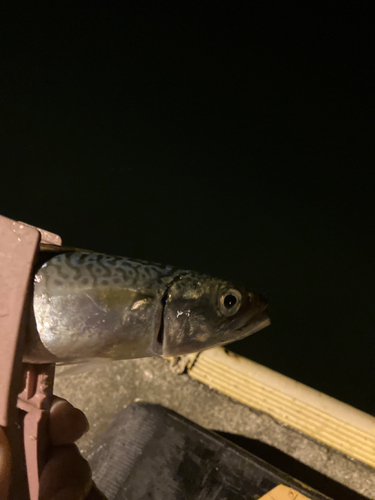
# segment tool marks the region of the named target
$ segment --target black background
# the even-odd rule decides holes
[[[2,2],[0,6],[0,148],[1,154],[0,213],[61,234],[65,244],[187,267],[241,282],[252,289],[265,291],[270,300],[271,327],[232,346],[235,351],[375,415],[374,374],[375,326],[374,299],[374,152],[373,19],[370,3],[316,2],[313,9],[304,2],[289,7],[281,2],[237,5],[232,2],[95,2]]]

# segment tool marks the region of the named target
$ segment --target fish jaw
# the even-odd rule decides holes
[[[253,319],[249,324],[244,326],[236,331],[233,332],[233,338],[225,342],[225,344],[237,341],[247,337],[265,328],[271,324],[270,319],[267,314],[263,314],[257,319]]]
[[[184,355],[205,350],[214,347],[225,345],[245,338],[257,332],[270,325],[270,319],[266,313],[262,313],[255,317],[251,318],[246,324],[235,330],[223,331],[211,331],[203,326],[192,328],[195,334],[191,335],[185,332],[191,328],[191,323],[184,325],[180,323],[180,328],[171,331],[168,327],[168,322],[166,321],[167,328],[164,333],[162,353],[162,357],[171,357]]]

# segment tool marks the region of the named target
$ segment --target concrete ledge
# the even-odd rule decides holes
[[[245,437],[254,444],[258,443],[286,456],[319,472],[322,485],[330,478],[370,499],[375,500],[375,478],[374,469],[363,463],[347,456],[333,448],[322,443],[259,410],[251,408],[193,379],[186,374],[178,376],[172,372],[167,362],[159,358],[146,358],[134,360],[113,362],[103,365],[93,370],[64,376],[62,372],[67,368],[57,368],[55,393],[66,398],[86,413],[91,427],[89,432],[80,440],[78,444],[84,456],[88,455],[97,436],[102,433],[118,412],[135,400],[141,400],[166,406],[206,428]],[[284,469],[286,462],[282,456],[280,467]],[[325,493],[334,498],[345,498],[343,496]],[[319,490],[319,485],[309,484]],[[345,499],[353,497],[346,494]]]

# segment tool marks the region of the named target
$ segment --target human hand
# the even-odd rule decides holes
[[[106,499],[97,489],[91,480],[91,472],[88,462],[83,458],[74,442],[78,440],[88,429],[88,422],[85,414],[65,400],[54,396],[51,407],[49,421],[49,436],[51,447],[49,457],[40,477],[40,500],[63,500]],[[8,496],[11,466],[10,447],[4,429],[0,428],[0,500],[6,500]]]

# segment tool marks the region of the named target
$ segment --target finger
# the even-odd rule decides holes
[[[54,396],[51,407],[50,412],[49,428],[51,443],[53,445],[61,445],[72,444],[81,437],[89,428],[88,420],[82,411],[76,408],[64,399]]]
[[[40,487],[39,500],[49,500],[52,498],[55,500],[81,500],[86,497],[92,487],[91,472],[88,462],[81,456],[76,445],[72,444],[53,448],[50,458],[44,468],[40,480]]]
[[[9,485],[10,481],[11,463],[10,446],[4,430],[4,429],[0,427],[0,500],[4,500],[8,498]]]

